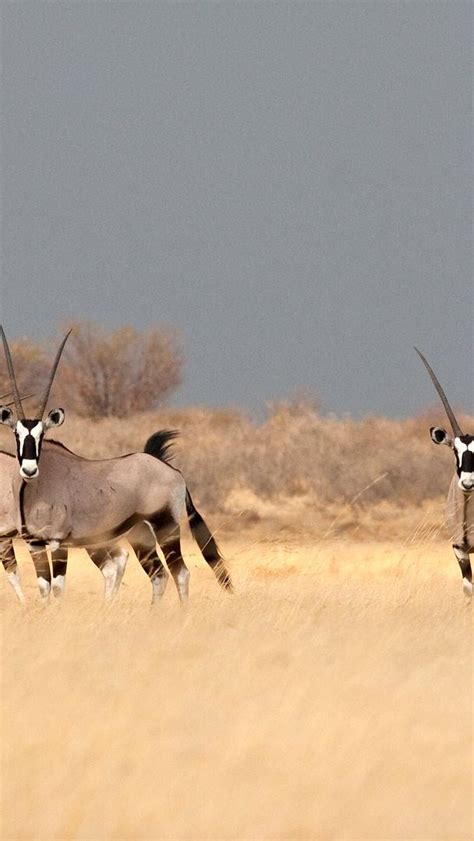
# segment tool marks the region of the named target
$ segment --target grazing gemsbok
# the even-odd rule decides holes
[[[25,418],[18,391],[10,351],[3,329],[2,336],[17,414],[16,422],[9,407],[0,406],[0,421],[14,430],[20,467],[13,481],[13,496],[16,503],[16,527],[29,542],[52,547],[83,547],[110,558],[110,544],[114,544],[119,555],[122,551],[115,541],[126,536],[153,585],[153,601],[164,593],[168,575],[156,549],[157,542],[162,550],[182,601],[188,600],[189,572],[182,557],[180,542],[180,523],[186,509],[192,533],[205,559],[224,588],[231,589],[231,580],[214,538],[194,505],[181,473],[167,462],[166,452],[175,433],[161,432],[150,438],[143,453],[134,453],[117,458],[90,460],[80,457],[57,442],[43,440],[46,431],[64,423],[64,409],[51,410],[44,418],[49,395],[67,335],[58,349],[38,416],[31,420]]]
[[[456,462],[456,470],[449,488],[447,504],[447,518],[453,549],[461,570],[464,591],[468,596],[472,596],[472,570],[469,556],[474,550],[474,435],[464,435],[444,392],[431,367],[421,352],[415,348],[424,364],[441,399],[452,428],[452,436],[443,428],[431,426],[430,433],[433,443],[447,445],[453,450]]]

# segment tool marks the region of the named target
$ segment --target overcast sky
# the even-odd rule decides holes
[[[289,396],[302,389],[319,394],[326,408],[335,412],[408,414],[437,397],[412,347],[415,342],[428,356],[454,403],[472,408],[473,318],[470,187],[471,99],[470,2],[384,2],[158,2],[21,2],[3,3],[2,178],[2,243],[1,318],[10,336],[47,337],[67,318],[94,319],[112,328],[129,322],[139,328],[165,323],[179,328],[187,352],[186,379],[174,403],[240,404],[258,412],[268,401]]]

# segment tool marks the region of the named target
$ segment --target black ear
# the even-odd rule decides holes
[[[444,428],[438,427],[430,427],[430,434],[432,441],[436,444],[444,444],[452,447],[452,439]]]
[[[14,420],[12,411],[8,407],[4,406],[0,406],[0,422],[14,429]]]
[[[58,408],[50,411],[46,419],[45,424],[45,429],[49,429],[51,428],[60,426],[64,421],[65,417],[65,413],[62,408]]]

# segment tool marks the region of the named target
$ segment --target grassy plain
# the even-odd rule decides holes
[[[73,553],[64,603],[38,604],[31,562],[19,552],[28,603],[18,607],[3,575],[0,579],[2,682],[1,808],[3,841],[98,841],[143,839],[333,841],[345,839],[398,839],[405,841],[466,841],[472,837],[472,615],[461,589],[460,576],[448,545],[422,531],[407,541],[331,539],[322,541],[294,532],[272,536],[250,525],[221,538],[237,588],[233,597],[221,592],[190,541],[183,547],[192,574],[190,609],[182,611],[171,582],[161,604],[150,608],[150,585],[132,556],[117,601],[105,609],[101,601],[101,575],[81,551]]]

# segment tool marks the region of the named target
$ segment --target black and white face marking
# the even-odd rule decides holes
[[[14,430],[17,448],[17,455],[20,466],[20,475],[27,482],[38,477],[39,473],[39,460],[44,434],[47,429],[61,425],[64,420],[64,411],[60,409],[51,410],[44,422],[39,419],[30,420],[24,419],[14,421],[11,410],[2,406],[0,410],[0,422],[9,426]]]
[[[38,463],[40,455],[42,442],[44,435],[44,423],[40,420],[25,420],[16,421],[15,434],[17,446],[17,454],[20,465],[20,474],[25,481],[29,481],[37,477],[39,473]]]
[[[444,444],[453,449],[456,460],[456,470],[458,477],[458,484],[461,490],[468,492],[474,490],[474,436],[466,435],[454,437],[454,440],[442,427],[431,427],[430,434],[433,442],[437,444]]]
[[[465,492],[474,490],[474,436],[465,435],[454,439],[453,447],[456,459],[456,465],[458,477],[458,486]]]

